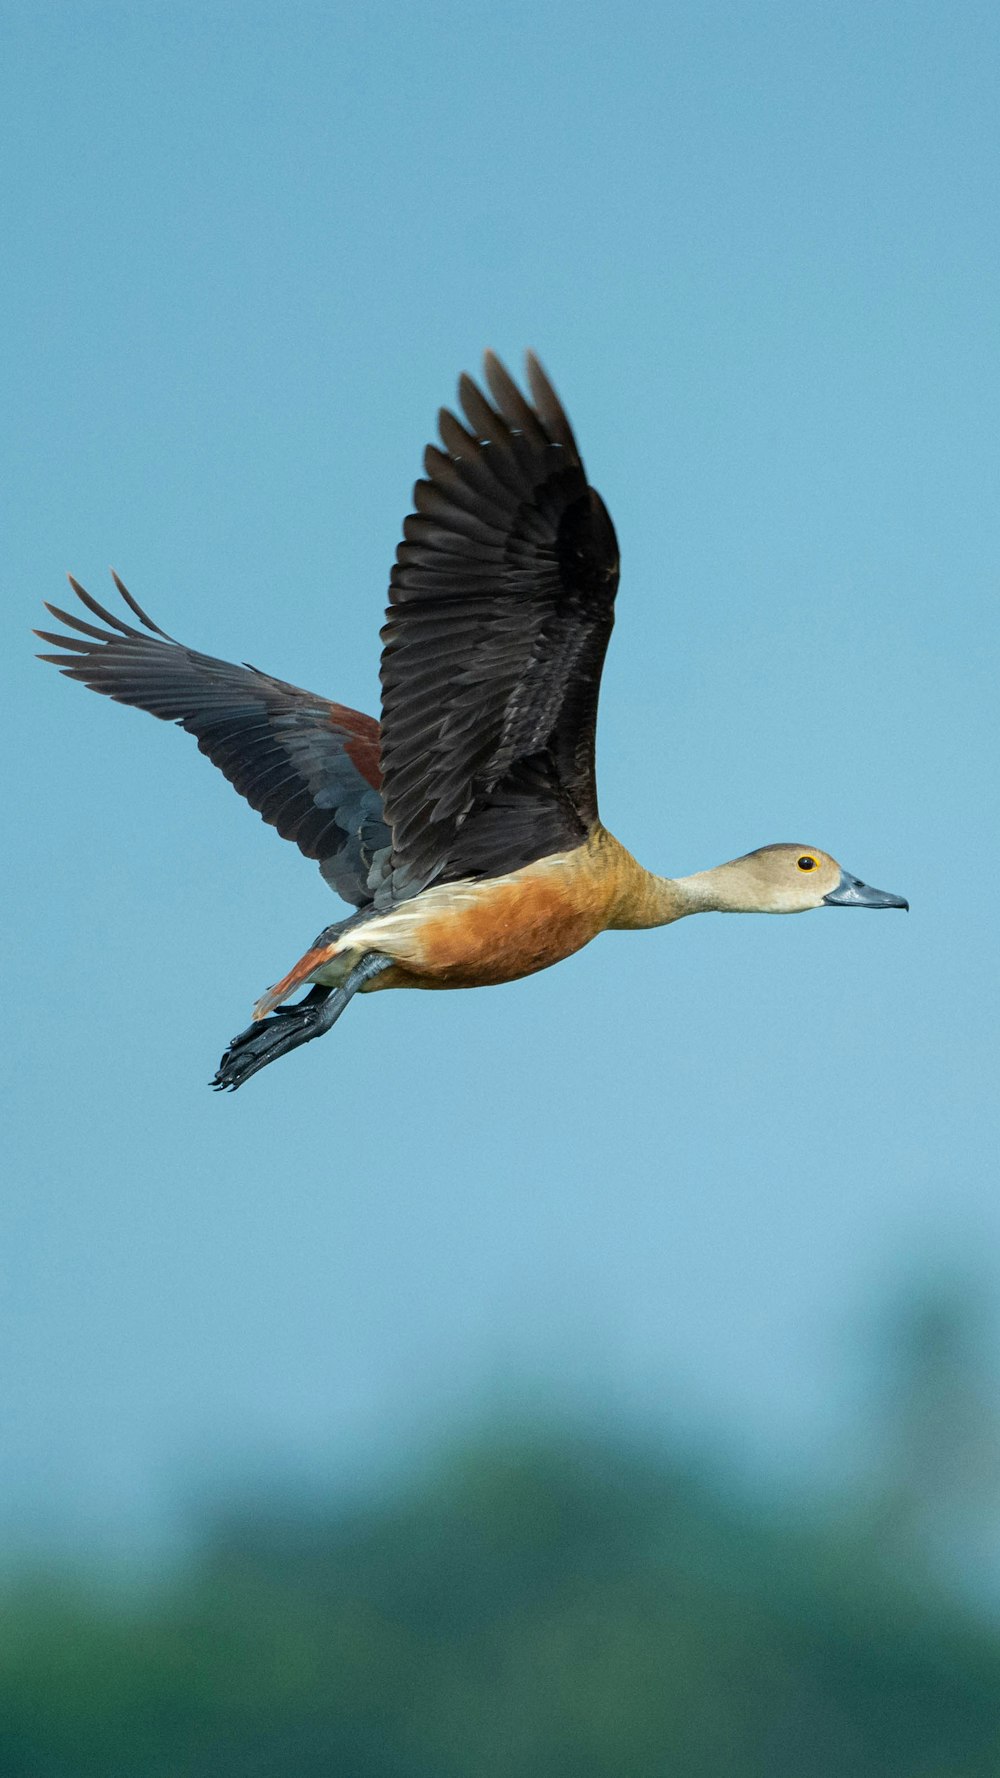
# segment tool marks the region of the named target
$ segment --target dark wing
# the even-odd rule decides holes
[[[230,664],[179,645],[153,623],[115,575],[119,592],[148,635],[107,611],[71,577],[71,585],[84,606],[106,626],[102,628],[52,605],[46,608],[73,633],[36,632],[63,652],[40,656],[96,691],[175,723],[196,736],[200,748],[280,836],[294,841],[306,856],[318,860],[325,880],[346,899],[360,906],[370,902],[388,867],[390,836],[384,821],[380,791],[379,730],[375,719],[340,706],[246,666]]]
[[[610,634],[618,579],[618,552],[614,529],[599,495],[589,487],[569,421],[535,357],[527,356],[531,405],[496,358],[488,353],[484,369],[493,405],[467,376],[458,385],[468,429],[447,410],[439,418],[444,451],[431,446],[392,574],[381,671],[383,799],[392,835],[393,893],[409,894],[435,879],[496,875],[580,844],[597,821],[594,740],[600,675]]]

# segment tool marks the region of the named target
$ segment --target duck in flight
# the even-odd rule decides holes
[[[776,844],[686,878],[660,877],[644,869],[599,821],[593,746],[600,677],[612,626],[620,563],[615,531],[602,499],[588,483],[569,419],[535,356],[527,356],[527,399],[494,354],[486,354],[484,391],[465,375],[458,386],[464,420],[441,410],[441,447],[429,445],[392,573],[381,663],[381,722],[251,668],[204,655],[175,642],[148,617],[116,575],[117,589],[140,628],[104,608],[71,577],[72,590],[97,623],[47,605],[66,631],[37,633],[60,652],[41,656],[92,689],[181,726],[270,825],[318,863],[325,881],[357,911],[325,928],[288,974],[258,1000],[251,1025],[228,1045],[212,1085],[234,1090],[276,1058],[329,1030],[355,993],[394,988],[467,988],[501,983],[534,973],[571,955],[604,930],[657,927],[698,912],[791,913],[819,907],[907,908],[904,898],[868,887],[814,845]]]

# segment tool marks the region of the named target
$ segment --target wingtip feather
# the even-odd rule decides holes
[[[168,641],[175,640],[150,618],[131,593],[115,569],[111,566],[110,571],[114,583],[120,595],[141,624],[152,633]]]
[[[580,461],[578,446],[565,409],[537,354],[529,349],[525,355],[526,376],[535,408],[543,424],[551,437],[569,451]]]

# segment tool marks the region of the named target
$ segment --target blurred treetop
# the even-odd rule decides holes
[[[449,1452],[430,1476],[372,1507],[263,1500],[215,1521],[185,1575],[127,1605],[50,1583],[22,1581],[8,1597],[0,1632],[0,1772],[8,1778],[680,1778],[995,1778],[1000,1769],[1000,1636],[965,1608],[861,1514],[776,1519],[654,1453],[563,1434],[517,1444],[501,1437]]]

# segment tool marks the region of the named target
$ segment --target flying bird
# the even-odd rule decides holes
[[[661,877],[644,869],[599,820],[594,749],[599,686],[619,579],[619,551],[612,520],[587,476],[567,415],[536,357],[526,357],[528,398],[490,352],[482,389],[466,375],[458,383],[463,420],[445,408],[439,416],[441,446],[429,445],[393,567],[382,644],[380,721],[244,665],[231,664],[178,644],[151,620],[115,574],[115,584],[136,625],[103,607],[70,576],[72,589],[96,623],[48,604],[66,632],[36,632],[60,652],[40,656],[92,689],[183,727],[266,822],[318,863],[325,881],[356,910],[323,930],[289,971],[257,1001],[251,1025],[226,1048],[212,1085],[233,1091],[273,1060],[329,1030],[355,993],[395,988],[471,988],[525,977],[570,956],[604,930],[655,927],[698,912],[789,913],[826,907],[907,908],[904,898],[868,887],[812,844],[775,844],[686,878]]]

